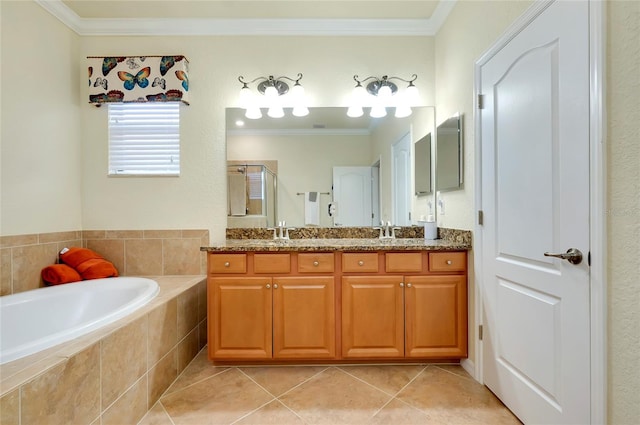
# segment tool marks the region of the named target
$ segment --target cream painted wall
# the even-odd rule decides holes
[[[297,192],[314,191],[331,193],[332,185],[332,166],[371,166],[369,159],[371,154],[370,137],[366,135],[287,135],[275,136],[262,135],[258,136],[227,136],[227,159],[232,160],[278,160],[278,220],[286,220],[288,227],[304,227],[304,196],[298,196]],[[333,220],[326,212],[331,196],[320,195],[320,225],[324,227],[333,226]]]
[[[82,180],[80,162],[81,155],[79,82],[86,80],[80,69],[79,37],[38,5],[32,2],[1,1],[0,5],[1,23],[1,44],[0,53],[2,97],[1,102],[1,179],[0,236],[77,230],[81,229],[81,192]]]
[[[608,238],[608,336],[609,340],[608,359],[608,424],[627,424],[638,423],[640,415],[640,220],[640,107],[637,102],[640,97],[640,1],[609,1],[607,5],[608,18],[607,45],[607,78],[606,83],[608,124],[607,128],[608,160],[608,218],[607,222]]]
[[[184,54],[190,61],[191,106],[183,107],[181,123],[182,173],[179,178],[108,178],[106,174],[107,150],[106,109],[82,105],[82,137],[86,148],[83,155],[83,228],[208,228],[213,242],[223,240],[226,224],[225,107],[237,106],[240,85],[237,80],[239,74],[251,79],[261,75],[294,75],[299,72],[305,74],[302,82],[310,99],[310,106],[346,106],[353,86],[353,75],[397,75],[418,74],[417,84],[424,104],[434,104],[433,73],[433,38],[423,37],[199,37],[83,37],[81,56],[101,55]],[[83,86],[82,99],[88,94]]]

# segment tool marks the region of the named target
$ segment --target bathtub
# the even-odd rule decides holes
[[[158,284],[154,280],[136,277],[120,277],[116,278],[97,279],[38,289],[0,297],[0,364],[12,361],[73,339],[104,326],[129,314],[151,301],[159,292]]]

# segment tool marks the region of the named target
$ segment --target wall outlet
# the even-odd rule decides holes
[[[445,215],[445,204],[443,199],[439,199],[437,202],[438,208],[438,215]]]

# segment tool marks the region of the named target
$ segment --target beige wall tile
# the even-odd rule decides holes
[[[57,242],[57,252],[59,253],[63,248],[76,247],[84,247],[83,241],[81,239],[77,239],[75,240],[71,240],[67,241]]]
[[[103,408],[110,405],[119,397],[135,382],[147,372],[147,317],[145,316],[120,329],[108,336],[101,342],[102,368],[102,404]]]
[[[82,232],[82,238],[83,240],[92,239],[105,239],[106,235],[106,231],[104,230],[85,230],[83,231]]]
[[[34,245],[38,243],[38,234],[30,234],[28,235],[0,236],[0,247],[5,248],[29,245]]]
[[[65,362],[55,367],[26,384],[22,388],[21,406],[22,414],[22,424],[84,424],[91,423],[100,413],[100,374],[99,359],[100,353],[99,344],[96,344],[70,358]]]
[[[198,296],[197,287],[194,286],[182,293],[177,298],[177,340],[181,340],[183,338],[197,326],[198,322]]]
[[[19,425],[19,389],[15,389],[1,398],[0,399],[0,423],[4,425]]]
[[[38,242],[41,244],[66,241],[75,240],[81,239],[81,231],[67,231],[63,232],[44,233],[38,235]]]
[[[146,239],[151,239],[153,238],[157,239],[176,238],[182,238],[182,230],[143,230],[143,237]]]
[[[92,239],[94,240],[86,240],[86,248],[93,250],[102,256],[107,260],[113,263],[120,275],[124,274],[125,268],[125,241],[118,239],[105,239],[99,240]]]
[[[207,289],[206,280],[202,280],[197,286],[198,298],[198,321],[201,321],[207,318]]]
[[[200,244],[198,239],[165,239],[163,242],[163,260],[164,264],[163,271],[163,275],[195,275],[200,274],[201,265],[200,264]]]
[[[110,239],[142,239],[144,234],[142,230],[105,230],[105,238]]]
[[[148,410],[147,393],[147,376],[146,374],[141,378],[132,386],[114,403],[102,414],[102,425],[112,425],[135,424],[139,422],[144,416]]]
[[[169,352],[177,343],[177,299],[173,298],[165,304],[158,307],[151,311],[148,315],[148,368],[152,367],[159,360]]]
[[[185,338],[180,341],[178,345],[177,356],[177,373],[180,374],[189,364],[198,353],[200,349],[199,350],[198,340],[199,336],[198,333],[198,329],[196,326]]]
[[[156,239],[127,239],[125,242],[125,275],[162,275],[163,271],[162,262],[162,240]]]
[[[12,288],[12,269],[11,252],[11,248],[2,248],[0,251],[0,296],[7,295],[13,293]]]
[[[207,322],[208,321],[204,320],[203,321],[199,323],[198,327],[199,339],[198,337],[199,343],[199,348],[202,349],[206,344],[207,346],[208,339],[207,326]]]
[[[12,278],[13,292],[15,293],[37,288],[43,286],[41,275],[41,269],[56,262],[57,255],[57,243],[17,247],[12,249],[12,257],[13,269]]]
[[[164,357],[149,370],[148,375],[148,397],[149,407],[153,406],[158,401],[160,397],[177,377],[177,349],[174,349]]]
[[[208,241],[208,230],[202,229],[183,229],[182,232],[182,238],[201,238],[206,235]]]

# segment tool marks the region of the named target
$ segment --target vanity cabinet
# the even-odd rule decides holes
[[[386,253],[384,271],[374,267],[372,257],[367,261],[366,254],[352,253],[351,264],[362,264],[363,270],[368,261],[370,274],[347,275],[342,277],[342,358],[364,359],[383,358],[457,358],[467,357],[467,302],[466,279],[466,252],[447,253]],[[343,272],[354,271],[343,262]]]
[[[428,251],[404,252],[369,251],[365,252],[256,252],[226,253],[210,252],[208,256],[208,314],[209,356],[212,360],[231,361],[339,360],[412,359],[459,359],[467,356],[467,254],[463,251],[432,252]]]
[[[335,279],[331,274],[320,276],[311,276],[306,269],[315,270],[319,273],[326,269],[333,270],[333,260],[328,268],[326,256],[305,257],[297,263],[306,275],[286,276],[270,276],[270,274],[291,273],[291,254],[210,254],[208,286],[209,354],[212,359],[225,360],[312,359],[335,359]],[[242,276],[220,276],[238,274]]]

